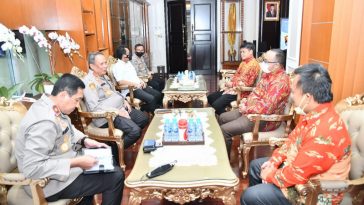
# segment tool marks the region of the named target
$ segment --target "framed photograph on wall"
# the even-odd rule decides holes
[[[267,1],[265,2],[264,13],[264,21],[279,21],[279,3],[281,2],[273,1]]]

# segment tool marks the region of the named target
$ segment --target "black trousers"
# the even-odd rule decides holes
[[[223,91],[218,91],[208,95],[207,100],[208,98],[208,103],[215,109],[215,113],[219,115],[225,112],[225,108],[230,105],[231,102],[237,99],[237,95],[223,94]]]
[[[139,99],[145,102],[146,103],[142,105],[141,109],[144,111],[150,112],[153,113],[155,109],[159,107],[161,104],[162,100],[162,96],[160,92],[148,86],[146,88],[142,89],[138,89],[134,90],[134,96]]]
[[[261,158],[251,161],[249,171],[249,186],[244,192],[241,196],[240,203],[242,205],[290,205],[290,203],[279,188],[273,184],[263,184],[260,175],[261,171],[261,167],[263,163],[270,159],[266,157],[267,158]]]
[[[83,200],[78,204],[85,205],[92,205],[93,195],[101,193],[102,195],[102,205],[120,205],[122,200],[124,181],[125,178],[124,173],[118,166],[115,166],[115,172],[108,173],[92,174],[82,174],[77,177],[71,184],[61,191],[56,194],[45,199],[49,202],[56,201],[60,199],[70,199],[74,198],[83,197]]]
[[[126,117],[117,116],[114,120],[114,124],[115,128],[122,130],[124,133],[124,147],[125,149],[129,147],[135,143],[140,137],[141,135],[141,131],[147,124],[149,120],[148,116],[146,114],[139,110],[132,108],[131,112],[129,114],[131,119],[125,118]],[[107,123],[100,127],[104,128],[108,126]]]
[[[154,89],[160,92],[164,89],[165,85],[165,81],[155,76],[153,76],[152,79],[149,80],[147,84],[148,85],[150,86]]]

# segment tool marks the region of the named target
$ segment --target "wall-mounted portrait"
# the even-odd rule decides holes
[[[275,1],[267,1],[265,2],[264,13],[264,21],[279,21],[279,2]]]

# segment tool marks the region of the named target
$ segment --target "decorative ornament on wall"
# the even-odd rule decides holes
[[[234,48],[234,46],[236,38],[236,32],[235,34],[236,28],[236,5],[234,4],[230,4],[229,9],[228,28],[229,31],[232,31],[232,33],[228,33],[228,41],[230,48],[228,51],[229,62],[230,61],[235,61],[236,55],[236,51]]]

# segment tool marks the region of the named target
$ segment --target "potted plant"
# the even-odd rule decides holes
[[[0,87],[0,97],[3,97],[7,99],[7,100],[11,99],[11,98],[16,91],[20,88],[21,88],[22,84],[21,82],[20,84],[16,84],[8,88],[4,86]]]
[[[76,54],[81,57],[78,51],[80,47],[66,32],[65,35],[61,35],[55,32],[50,32],[48,35],[49,41],[43,34],[43,33],[33,26],[30,29],[26,26],[22,26],[19,30],[20,33],[31,36],[40,48],[44,48],[48,55],[50,63],[50,69],[51,73],[49,74],[42,71],[37,63],[39,72],[34,75],[34,79],[30,81],[31,88],[33,88],[40,93],[45,93],[50,94],[56,81],[60,78],[61,74],[55,72],[55,54],[56,50],[53,49],[56,43],[58,43],[61,49],[64,54],[71,62],[73,65],[72,55]]]
[[[52,75],[45,73],[39,73],[34,75],[34,79],[31,81],[30,80],[30,85],[32,89],[34,88],[37,92],[41,93],[45,93],[49,94],[52,92],[53,88],[53,86],[55,83],[62,75],[61,73],[56,73]]]

